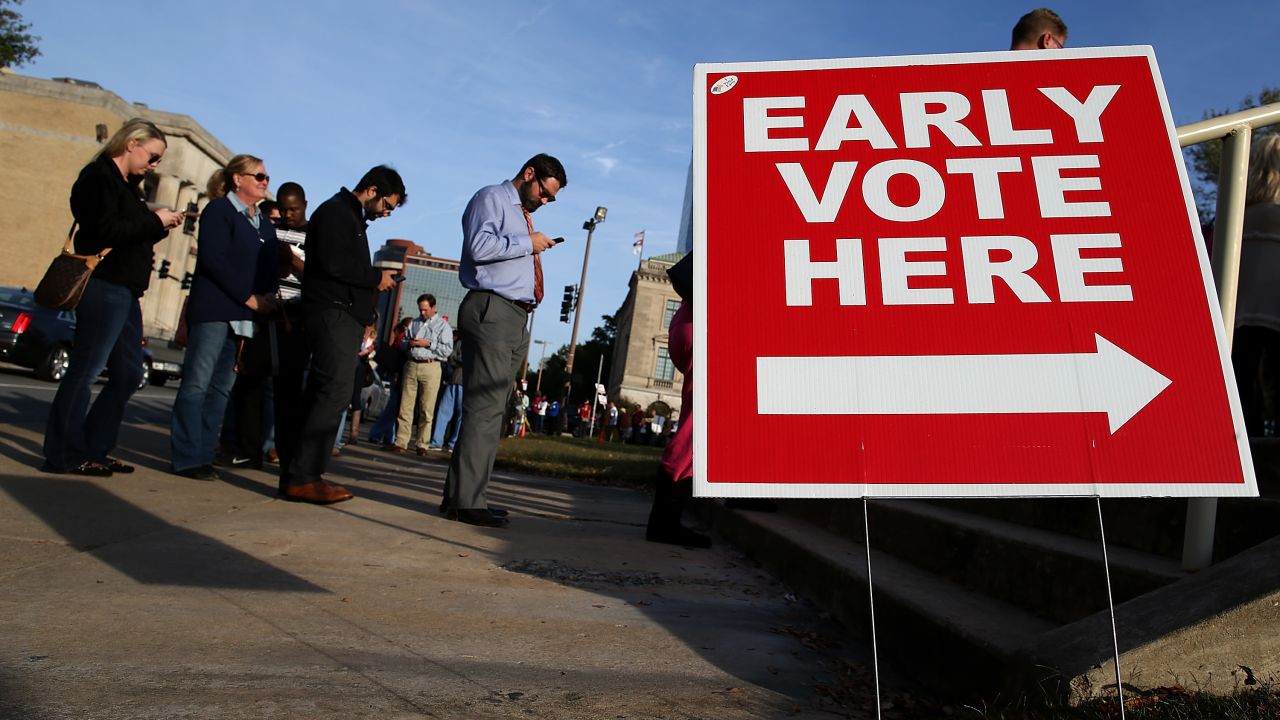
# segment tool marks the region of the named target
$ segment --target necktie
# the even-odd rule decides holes
[[[540,254],[535,253],[533,257],[534,265],[534,304],[539,305],[544,296],[543,273],[540,258]],[[521,208],[527,223],[531,236],[534,231],[532,224],[531,213],[522,206]]]

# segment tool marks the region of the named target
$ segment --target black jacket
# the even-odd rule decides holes
[[[141,297],[147,289],[152,271],[153,245],[166,237],[168,233],[157,215],[149,210],[141,198],[138,186],[142,178],[138,175],[127,182],[112,159],[103,155],[89,163],[81,172],[72,189],[70,203],[72,213],[79,225],[73,242],[77,254],[94,254],[111,247],[111,253],[97,265],[92,277],[128,287],[136,297]]]
[[[339,192],[318,207],[309,220],[305,248],[306,255],[302,286],[302,302],[310,308],[336,306],[348,312],[362,324],[369,325],[373,317],[378,285],[381,281],[381,272],[372,266],[366,232],[367,226],[361,205],[351,192],[342,187]]]

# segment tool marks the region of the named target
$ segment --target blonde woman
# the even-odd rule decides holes
[[[1280,293],[1277,289],[1280,285],[1280,135],[1272,134],[1254,141],[1246,188],[1243,240],[1232,356],[1247,432],[1252,436],[1274,435],[1277,416],[1277,386],[1280,382]]]
[[[139,300],[147,289],[152,272],[153,248],[184,216],[168,209],[148,210],[139,188],[144,175],[162,160],[168,145],[164,134],[151,122],[135,117],[124,124],[82,171],[71,189],[70,206],[78,227],[74,240],[76,254],[98,254],[110,248],[110,253],[96,266],[77,311],[77,324],[68,366],[51,406],[44,441],[44,471],[101,477],[132,472],[135,468],[108,456],[115,448],[125,406],[142,381],[142,320]],[[108,382],[90,406],[90,388],[105,366],[110,372]]]
[[[197,262],[187,308],[189,331],[182,378],[171,416],[171,460],[173,473],[193,479],[210,480],[217,478],[212,462],[233,379],[238,338],[253,337],[255,315],[272,312],[278,284],[278,242],[273,225],[258,212],[257,205],[266,197],[269,180],[263,161],[251,155],[237,155],[211,178],[208,190],[216,198],[207,204],[200,218]]]

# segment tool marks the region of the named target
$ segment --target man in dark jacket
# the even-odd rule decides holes
[[[394,270],[378,270],[372,266],[366,232],[368,222],[387,216],[407,199],[401,175],[389,167],[379,166],[369,170],[352,191],[344,188],[317,208],[309,221],[306,243],[306,269],[301,282],[305,337],[312,353],[309,378],[298,419],[301,426],[296,452],[282,453],[280,493],[288,500],[325,504],[351,499],[351,493],[323,479],[341,417],[352,396],[356,358],[364,327],[372,322],[377,293],[394,287]],[[278,416],[277,423],[289,420]]]

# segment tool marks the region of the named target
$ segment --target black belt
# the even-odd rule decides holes
[[[490,294],[512,304],[528,313],[532,313],[538,307],[535,303],[511,299],[501,295],[492,290],[476,290],[475,292]]]
[[[438,361],[435,359],[418,359],[410,357],[410,361],[417,363],[431,363]]]

